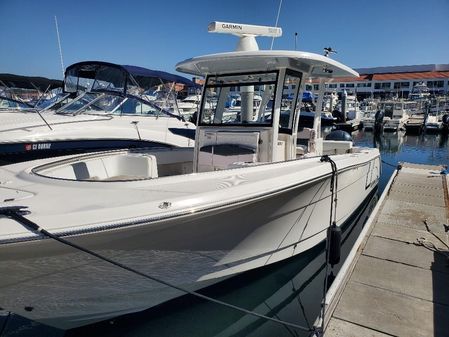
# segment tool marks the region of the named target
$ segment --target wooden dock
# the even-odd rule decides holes
[[[444,167],[412,164],[406,163],[393,175],[354,247],[326,296],[325,337],[380,336],[435,336],[442,337],[449,336],[449,276],[448,239],[444,224],[449,224],[449,215],[448,176],[440,173]]]

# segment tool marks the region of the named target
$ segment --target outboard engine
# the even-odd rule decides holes
[[[379,133],[383,130],[384,120],[384,113],[380,110],[378,110],[375,115],[374,131],[375,133]]]
[[[443,116],[442,118],[443,132],[448,133],[449,129],[449,113],[448,113],[444,115]]]
[[[337,118],[337,122],[342,122],[343,118],[343,116],[341,112],[337,109],[334,109],[332,112],[332,116],[336,118]]]
[[[331,132],[325,137],[325,140],[344,141],[352,141],[352,137],[348,132],[341,130],[335,130]]]

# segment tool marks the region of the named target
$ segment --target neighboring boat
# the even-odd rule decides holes
[[[408,97],[411,100],[417,101],[421,101],[430,99],[430,91],[426,84],[423,82],[419,82],[412,87],[412,91],[410,93]]]
[[[438,115],[430,114],[426,117],[424,124],[424,128],[426,133],[438,133],[442,131],[443,127],[442,115]]]
[[[414,102],[416,102],[416,106],[411,112],[410,117],[405,124],[405,128],[407,133],[412,134],[417,134],[421,133],[424,128],[425,121],[430,108],[430,91],[424,82],[419,82],[413,86],[408,98]]]
[[[59,80],[50,79],[42,77],[28,76],[9,74],[0,74],[0,96],[11,99],[20,104],[12,104],[10,108],[20,108],[21,104],[25,104],[24,108],[35,107],[36,103],[53,97],[56,93],[62,89],[63,82]],[[6,104],[0,101],[0,106],[3,108],[7,108]]]
[[[425,114],[412,114],[404,125],[405,127],[406,133],[411,134],[417,134],[421,133],[424,127],[425,118],[426,118]]]
[[[338,102],[338,94],[335,92],[325,93],[323,100],[323,108],[322,106],[323,111],[330,112],[331,112],[335,109]]]
[[[364,130],[373,130],[375,125],[375,116],[378,109],[379,100],[377,99],[373,99],[369,98],[364,100],[363,100],[360,105],[361,119],[362,126]]]
[[[33,159],[99,150],[148,147],[181,147],[193,145],[195,126],[189,122],[185,122],[181,117],[161,108],[145,97],[145,91],[171,81],[189,84],[190,81],[180,76],[133,66],[124,66],[103,62],[92,61],[77,63],[67,68],[64,83],[64,92],[49,101],[41,102],[42,110],[23,112],[2,112],[2,122],[0,126],[0,163],[9,163]],[[65,104],[69,96],[76,97]]]
[[[201,100],[201,94],[195,94],[193,95],[189,95],[185,98],[181,100],[178,100],[177,105],[180,113],[185,119],[186,120],[191,120],[193,114],[198,113],[199,107]]]
[[[223,119],[225,122],[230,123],[239,122],[241,118],[242,106],[242,98],[240,94],[234,94],[227,104]],[[256,93],[252,92],[252,101],[248,107],[244,107],[252,110],[252,114],[251,121],[256,121],[259,117],[259,110],[261,107],[262,100],[262,96],[261,96]],[[206,104],[209,106],[214,106],[215,102],[210,101]],[[260,114],[265,116],[261,110]]]
[[[54,327],[67,329],[145,309],[183,294],[185,290],[196,290],[237,274],[284,260],[309,250],[325,240],[330,218],[339,226],[344,226],[354,219],[360,206],[371,197],[378,184],[381,164],[378,149],[354,147],[351,141],[324,141],[320,133],[320,112],[316,114],[314,129],[309,129],[308,147],[300,154],[296,145],[301,82],[311,77],[320,79],[321,83],[334,77],[358,77],[355,71],[325,56],[297,51],[258,50],[254,35],[279,36],[280,28],[239,25],[214,22],[208,28],[212,31],[225,31],[242,36],[238,51],[201,56],[177,63],[177,71],[206,76],[194,148],[144,149],[96,153],[19,163],[0,168],[0,214],[0,285],[0,307]],[[138,271],[140,275],[57,241],[29,228],[29,222],[15,221],[20,214],[57,236]],[[240,120],[227,123],[224,119],[231,86],[238,86],[242,99]],[[297,88],[289,110],[282,110],[286,83],[294,84]],[[253,119],[253,94],[256,85],[263,94],[257,119]],[[213,110],[203,109],[211,101],[215,102]],[[27,207],[26,213],[16,212],[18,206]],[[338,197],[338,205],[332,201]]]
[[[395,131],[404,129],[404,125],[408,120],[412,111],[411,106],[416,104],[414,102],[399,100],[385,100],[387,101],[382,101],[379,105],[380,110],[383,112],[383,127],[384,131]]]
[[[308,91],[304,91],[302,98],[302,106],[300,111],[299,124],[300,127],[306,127],[313,128],[313,124],[315,119],[315,112],[317,107],[313,93],[314,92]],[[321,112],[321,126],[329,126],[334,124],[337,120],[337,118],[333,116],[331,111],[327,110],[326,104],[332,104],[332,99],[335,99],[335,95],[325,95],[323,98],[323,109]],[[336,105],[336,102],[332,105]]]
[[[15,99],[9,97],[1,96],[0,97],[0,112],[5,112],[21,110],[24,111],[33,109],[33,106],[28,103]]]
[[[443,117],[445,114],[449,112],[449,97],[436,97],[432,102],[424,123],[424,128],[427,133],[437,133],[442,132],[444,128]]]
[[[376,111],[366,111],[364,113],[361,121],[363,129],[367,131],[373,130],[374,129],[375,121],[375,117]]]
[[[427,115],[428,101],[422,101],[416,103],[416,108],[412,109],[410,116],[404,125],[405,129],[408,134],[419,134],[424,129],[424,125]]]
[[[362,115],[356,95],[347,93],[345,89],[342,94],[342,99],[337,105],[335,114],[339,117],[339,122],[336,123],[336,128],[340,130],[344,130],[350,132],[354,131],[360,128],[362,121]]]

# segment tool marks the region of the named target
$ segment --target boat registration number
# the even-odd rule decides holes
[[[25,149],[26,151],[41,150],[47,150],[51,149],[51,143],[39,143],[35,144],[25,144]]]

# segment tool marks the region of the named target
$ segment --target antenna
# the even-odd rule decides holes
[[[236,51],[250,51],[259,50],[258,45],[255,39],[256,36],[274,37],[278,37],[282,35],[282,28],[263,26],[251,25],[234,23],[220,22],[216,21],[212,22],[208,25],[208,31],[218,33],[226,33],[235,35],[241,38],[237,46]]]
[[[57,19],[56,15],[54,16],[56,29],[58,45],[59,49],[60,58],[62,70],[62,76],[64,79],[65,70],[63,62],[63,58],[61,45],[59,32]]]
[[[275,26],[276,27],[278,26],[278,22],[280,14],[282,3],[283,0],[280,0],[279,7],[278,6],[278,11],[276,19]],[[274,36],[272,39],[270,50],[274,49],[273,48],[274,40]]]
[[[327,47],[325,48],[324,49],[324,55],[325,57],[329,57],[329,54],[333,53],[337,53],[337,51],[332,49],[331,47]]]
[[[294,49],[296,52],[297,48],[297,38],[298,34],[299,33],[295,32],[294,43]]]

